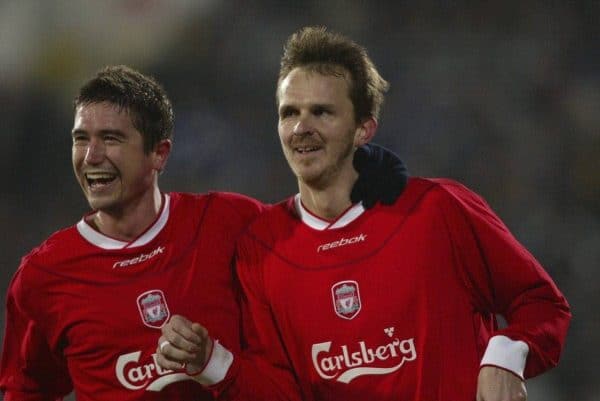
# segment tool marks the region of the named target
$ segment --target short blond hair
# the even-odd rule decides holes
[[[384,101],[384,95],[390,86],[381,76],[364,48],[348,38],[340,34],[328,31],[326,27],[304,27],[290,36],[284,47],[284,53],[281,59],[278,86],[293,69],[299,67],[310,69],[325,75],[344,76],[348,74],[350,78],[349,87],[349,95],[354,107],[355,117],[358,122],[370,117],[378,118]]]

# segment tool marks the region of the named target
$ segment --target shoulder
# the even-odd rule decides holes
[[[251,222],[268,208],[266,205],[257,200],[245,195],[229,192],[209,192],[204,194],[178,193],[171,193],[171,197],[174,201],[173,206],[174,215],[178,216],[177,219],[187,221],[193,220],[200,226],[210,230],[214,233],[220,232],[224,235],[230,235],[234,236],[240,233]]]
[[[75,225],[74,225],[55,232],[39,245],[22,258],[21,264],[19,270],[29,266],[40,266],[42,265],[49,266],[57,264],[77,251],[81,238]]]
[[[212,201],[219,205],[223,205],[225,207],[233,208],[237,209],[240,208],[261,212],[265,209],[266,205],[259,201],[251,197],[242,194],[230,192],[209,192],[208,194],[212,199]]]
[[[296,213],[294,205],[294,198],[293,196],[273,205],[265,205],[260,213],[249,225],[243,236],[246,241],[257,241],[264,244],[271,243],[277,239],[288,237],[294,226],[302,223]]]
[[[248,196],[236,193],[228,192],[211,192],[207,195],[210,197],[210,212],[213,217],[220,218],[233,224],[246,226],[267,210],[268,206],[257,200]]]
[[[171,199],[173,209],[189,213],[192,209],[209,210],[213,213],[230,213],[246,215],[256,215],[264,211],[265,205],[259,201],[255,199],[245,195],[229,192],[210,192],[198,194],[199,193],[171,192],[169,195]]]
[[[473,224],[484,224],[487,226],[493,226],[503,231],[508,231],[505,225],[484,198],[463,184],[454,180],[443,178],[429,178],[424,180],[432,184],[431,190],[423,200],[423,206],[439,217],[449,222],[458,227],[468,223],[469,226]]]
[[[294,196],[293,196],[272,205],[264,205],[260,214],[252,223],[251,227],[255,228],[267,225],[268,226],[279,223],[285,222],[298,221],[294,203]]]
[[[435,178],[411,177],[409,183],[409,187],[420,187],[425,189],[423,192],[423,199],[427,201],[442,202],[459,206],[464,206],[478,204],[487,205],[482,197],[472,190],[463,184],[452,179],[444,178]]]
[[[396,202],[394,206],[394,212],[403,215],[412,215],[417,214],[429,216],[434,219],[453,220],[462,220],[476,218],[480,219],[497,220],[494,212],[483,198],[460,182],[445,178],[434,178],[410,177],[406,189]]]
[[[260,210],[266,206],[261,202],[251,197],[242,194],[231,192],[224,192],[210,191],[212,192],[200,193],[174,192],[169,193],[170,196],[174,205],[183,204],[211,204],[211,207],[216,207],[237,208],[239,207]]]
[[[265,257],[272,252],[278,242],[290,237],[292,232],[297,239],[297,233],[294,228],[296,224],[300,224],[300,220],[296,216],[293,207],[293,197],[273,205],[266,206],[261,214],[254,219],[243,232],[236,243],[237,249],[237,263],[238,273],[245,277],[245,273],[254,272],[262,272],[262,268]]]
[[[57,231],[23,257],[10,283],[9,292],[19,299],[28,299],[30,293],[35,299],[39,298],[37,289],[43,287],[47,276],[47,272],[56,271],[64,261],[72,258],[72,254],[81,248],[81,239],[75,226],[71,226]]]
[[[430,190],[434,193],[447,194],[451,194],[457,192],[466,191],[470,192],[470,190],[463,184],[455,180],[447,178],[442,178],[434,177],[436,178],[422,177],[410,177],[408,185],[409,185],[409,189],[413,189],[420,187],[424,188],[429,191]]]

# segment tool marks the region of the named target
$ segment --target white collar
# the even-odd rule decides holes
[[[344,227],[346,226],[358,218],[365,210],[361,202],[355,204],[344,212],[343,214],[333,221],[327,221],[315,215],[305,208],[301,201],[300,194],[295,194],[294,201],[295,208],[302,222],[312,228],[321,231],[329,229],[334,229]]]
[[[80,220],[76,226],[78,231],[82,237],[92,244],[100,248],[108,250],[131,248],[145,245],[155,238],[167,223],[169,217],[170,205],[170,198],[168,194],[165,194],[163,198],[164,202],[161,213],[155,223],[140,236],[132,242],[124,242],[107,236],[99,232],[92,227],[85,221],[85,217]]]

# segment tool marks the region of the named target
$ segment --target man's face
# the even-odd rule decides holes
[[[77,106],[73,130],[72,162],[76,177],[92,209],[121,214],[128,206],[134,206],[140,200],[152,193],[157,175],[155,160],[156,152],[145,154],[142,134],[134,127],[128,112],[109,102],[102,102]]]
[[[301,68],[295,68],[281,82],[278,88],[279,117],[278,130],[284,154],[292,170],[297,177],[300,185],[305,184],[319,189],[335,184],[339,179],[353,172],[352,161],[354,148],[359,145],[359,135],[362,127],[355,121],[354,108],[349,96],[348,83],[344,77],[325,75]]]

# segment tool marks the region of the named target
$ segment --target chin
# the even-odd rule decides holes
[[[304,181],[312,181],[317,180],[324,175],[324,169],[314,165],[309,166],[305,165],[301,165],[297,166],[294,170],[296,176]]]
[[[321,174],[313,172],[303,171],[296,171],[296,175],[299,181],[303,182],[308,184],[309,183],[318,181],[321,175]]]
[[[105,204],[104,206],[103,202],[99,202],[96,200],[88,200],[88,203],[91,209],[94,210],[99,210],[104,209]]]
[[[116,202],[112,199],[100,198],[96,197],[92,198],[88,197],[88,203],[93,210],[106,210],[114,207]]]
[[[298,181],[308,186],[317,188],[322,186],[323,178],[322,174],[300,174],[302,175],[298,175]]]

